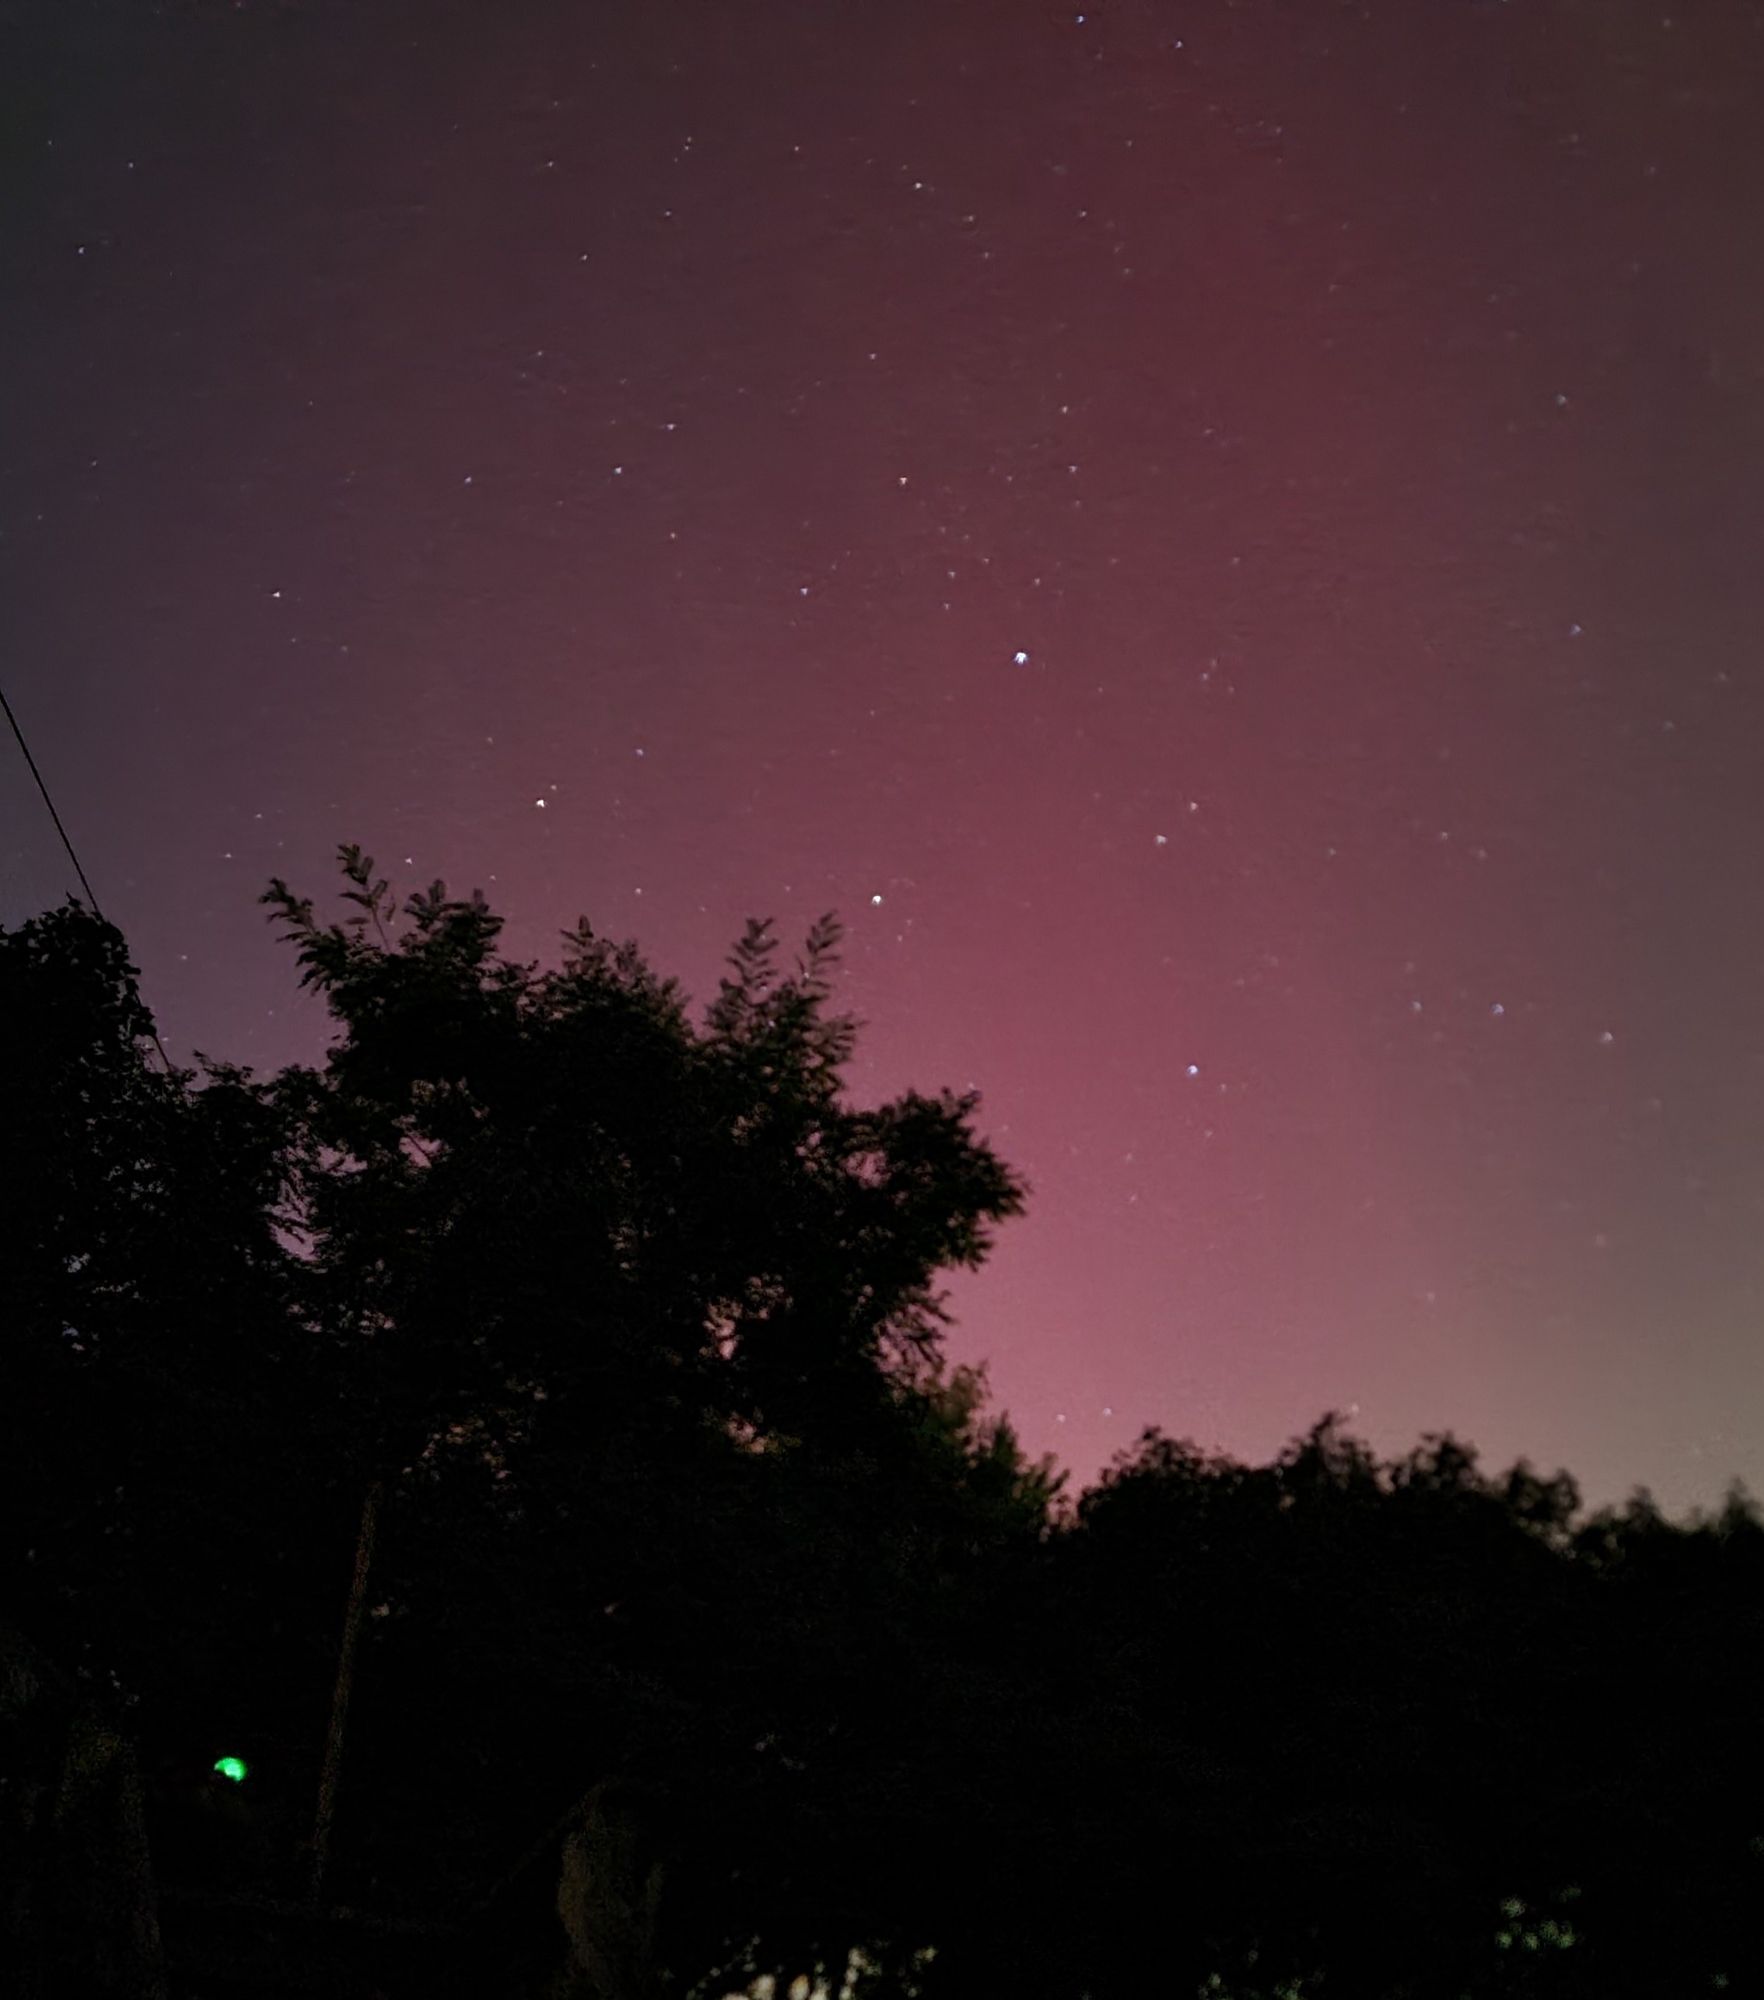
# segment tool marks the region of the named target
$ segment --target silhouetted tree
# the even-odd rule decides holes
[[[17,1197],[0,1211],[0,1579],[12,1604],[137,1715],[177,1865],[213,1880],[257,1839],[291,1859],[312,1800],[361,1501],[383,1495],[337,1820],[337,1887],[383,1911],[479,1921],[504,1991],[537,1995],[549,1975],[670,1991],[755,1937],[750,1967],[788,1973],[870,1939],[938,1952],[913,1975],[927,1999],[989,1990],[1042,2000],[1135,1995],[1586,1996],[1764,1990],[1753,1909],[1764,1880],[1764,1761],[1752,1682],[1764,1645],[1764,1521],[1739,1489],[1715,1517],[1669,1524],[1646,1495],[1583,1520],[1574,1481],[1519,1465],[1494,1478],[1449,1434],[1384,1464],[1332,1414],[1260,1468],[1149,1431],[1071,1508],[941,1346],[940,1271],[977,1262],[1024,1189],[971,1130],[972,1097],[913,1095],[864,1111],[842,1095],[855,1025],[828,1011],[837,930],[824,920],[784,977],[767,926],[750,926],[701,1025],[635,952],[576,928],[555,971],[504,961],[488,905],[434,888],[399,904],[359,850],[342,851],[350,920],[327,926],[280,882],[266,896],[338,1025],[326,1062],[263,1081],[218,1063],[164,1075],[120,936],[74,905],[0,937],[0,1165]],[[234,1747],[263,1761],[269,1810],[228,1799],[250,1824],[201,1845],[204,1757]],[[483,1983],[464,1948],[426,1973],[426,1997]]]
[[[992,1544],[1040,1535],[1049,1475],[1024,1465],[1008,1430],[977,1417],[975,1385],[940,1367],[938,1273],[982,1260],[990,1226],[1021,1208],[1022,1187],[969,1128],[973,1098],[911,1094],[875,1109],[853,1109],[840,1094],[856,1026],[826,1011],[838,930],[823,919],[786,977],[767,925],[751,924],[701,1028],[636,953],[577,927],[555,972],[498,958],[499,918],[437,886],[399,906],[357,849],[342,855],[351,920],[326,926],[280,882],[267,895],[341,1030],[323,1069],[284,1072],[274,1098],[300,1137],[296,1173],[308,1325],[341,1349],[351,1407],[371,1414],[359,1477],[389,1479],[387,1600],[362,1677],[350,1785],[380,1803],[354,1839],[357,1862],[392,1885],[400,1823],[425,1831],[424,1891],[455,1821],[455,1864],[481,1869],[486,1830],[509,1842],[592,1777],[620,1769],[672,1787],[706,1855],[739,1824],[748,1849],[767,1838],[809,1872],[811,1822],[782,1803],[835,1760],[829,1746],[873,1698],[885,1702],[884,1663],[911,1655],[920,1607],[948,1599]],[[701,1880],[692,1903],[706,1927],[717,1919],[719,1886]]]
[[[1669,1529],[1646,1503],[1573,1531],[1574,1484],[1517,1467],[1500,1481],[1478,1473],[1473,1452],[1448,1437],[1427,1440],[1403,1462],[1384,1467],[1331,1416],[1265,1468],[1251,1469],[1150,1432],[1083,1499],[1058,1549],[1046,1614],[1088,1669],[1089,1709],[1131,1718],[1132,1745],[1096,1730],[1050,1800],[1051,1821],[1079,1822],[1094,1786],[1109,1808],[1030,1893],[1062,1903],[1060,1977],[1042,1991],[1126,1993],[1160,1953],[1178,1992],[1223,1969],[1242,1993],[1327,1972],[1327,1990],[1386,1996],[1518,1992],[1515,1967],[1548,1961],[1549,1993],[1700,1991],[1718,1970],[1737,1988],[1759,1976],[1758,1940],[1747,1913],[1758,1884],[1760,1731],[1734,1669],[1764,1638],[1764,1526],[1738,1494],[1716,1522]]]
[[[278,1235],[287,1151],[284,1121],[261,1087],[225,1064],[165,1073],[121,934],[72,902],[0,937],[0,1173],[8,1192],[0,1211],[0,1593],[34,1636],[122,1700],[159,1760],[203,1768],[237,1730],[252,1733],[264,1784],[307,1793],[299,1746],[320,1728],[338,1555],[360,1496],[326,1489],[338,1474],[328,1436],[343,1420],[292,1314],[294,1261]]]
[[[450,1912],[543,1817],[604,1771],[633,1768],[695,1797],[704,1853],[739,1821],[803,1856],[814,1828],[777,1799],[814,1767],[879,1643],[906,1652],[912,1605],[953,1599],[992,1543],[1038,1536],[1050,1482],[980,1410],[979,1379],[942,1366],[935,1272],[983,1255],[986,1225],[1021,1205],[1019,1185],[965,1129],[972,1100],[912,1096],[870,1112],[841,1104],[838,1073],[854,1030],[823,1011],[836,932],[818,925],[793,978],[776,979],[766,927],[750,926],[701,1034],[633,951],[575,932],[558,974],[494,960],[495,919],[436,890],[395,912],[362,856],[344,854],[356,923],[323,930],[279,884],[270,894],[342,1028],[327,1065],[261,1083],[224,1066],[161,1075],[121,937],[74,906],[6,940],[0,988],[14,1051],[5,1135],[29,1198],[9,1213],[9,1587],[42,1598],[145,1706],[150,1759],[166,1801],[192,1797],[214,1752],[244,1748],[269,1773],[285,1846],[312,1797],[357,1508],[373,1480],[389,1490],[338,1841],[346,1885]],[[226,1847],[165,1806],[190,1865]],[[758,1864],[724,1896],[746,1911],[767,1871]]]

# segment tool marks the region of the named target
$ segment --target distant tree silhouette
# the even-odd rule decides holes
[[[1552,1994],[1700,1991],[1718,1970],[1737,1988],[1760,1977],[1758,1934],[1748,1912],[1759,1884],[1760,1728],[1734,1669],[1764,1637],[1764,1526],[1737,1494],[1718,1520],[1670,1530],[1644,1500],[1574,1530],[1575,1487],[1517,1467],[1501,1481],[1477,1473],[1474,1453],[1445,1436],[1384,1467],[1331,1416],[1267,1468],[1249,1469],[1150,1431],[1083,1500],[1059,1548],[1047,1606],[1098,1709],[1132,1718],[1133,1740],[1089,1735],[1051,1814],[1077,1820],[1093,1787],[1110,1803],[1108,1817],[1038,1889],[1071,1896],[1057,1991],[1127,1992],[1166,1936],[1181,1982],[1232,1965],[1244,1992],[1328,1971],[1328,1990],[1394,1996],[1520,1991],[1515,1968],[1545,1950]],[[1549,1911],[1571,1891],[1573,1948],[1562,1948],[1503,1909]]]

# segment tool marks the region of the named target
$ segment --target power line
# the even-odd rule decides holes
[[[47,786],[2,688],[0,688],[0,709],[4,714],[86,896],[89,906],[100,921],[107,922]],[[171,1075],[173,1068],[156,1032],[150,1029],[151,1039],[166,1073]]]
[[[41,795],[56,829],[95,915],[103,915],[91,886],[17,720],[0,688],[0,706]]]

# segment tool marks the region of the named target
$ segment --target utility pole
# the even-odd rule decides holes
[[[340,1771],[344,1734],[384,1484],[376,1480],[369,1488],[363,1506],[350,1593],[345,1618],[327,1742],[319,1789],[311,1853],[309,1896],[314,1909],[321,1905]]]

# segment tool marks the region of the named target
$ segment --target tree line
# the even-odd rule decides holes
[[[17,1627],[125,1725],[137,1748],[160,1895],[335,1903],[455,1937],[421,1991],[655,1995],[872,1952],[875,1990],[1102,2000],[1129,1995],[1610,1995],[1764,1991],[1764,1793],[1755,1683],[1764,1643],[1764,1519],[1738,1488],[1717,1515],[1668,1523],[1645,1495],[1588,1516],[1568,1475],[1490,1474],[1449,1434],[1383,1464],[1331,1413],[1262,1468],[1151,1431],[1075,1500],[944,1352],[940,1273],[978,1265],[1029,1190],[974,1131],[974,1097],[915,1093],[860,1110],[842,1088],[859,1025],[831,1007],[839,930],[823,919],[784,971],[770,926],[750,924],[701,1020],[635,949],[577,926],[552,969],[503,958],[496,913],[439,885],[401,901],[357,848],[342,849],[337,921],[275,881],[263,898],[336,1030],[324,1062],[262,1077],[217,1059],[166,1071],[123,936],[74,901],[0,934],[0,1624]],[[0,1719],[12,1876],[26,1877],[18,1733]],[[559,1965],[570,1893],[591,1937]]]

